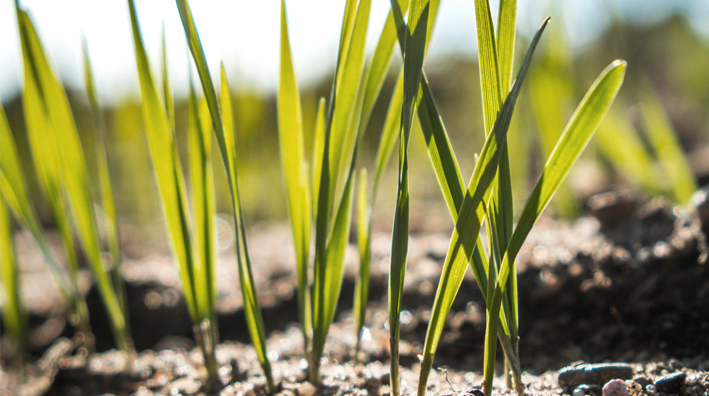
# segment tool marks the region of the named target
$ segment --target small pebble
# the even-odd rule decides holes
[[[627,380],[625,382],[628,389],[628,392],[630,396],[641,396],[643,393],[644,386],[639,383],[633,380]]]
[[[607,382],[613,379],[628,379],[632,378],[634,374],[634,370],[631,365],[624,363],[609,363],[607,364],[579,364],[566,367],[559,371],[558,382],[560,387],[567,393],[572,393],[572,390],[582,384],[602,386]]]
[[[390,374],[388,373],[384,373],[386,374],[382,375],[381,380],[382,385],[389,385],[390,383]]]
[[[604,385],[602,390],[603,396],[629,396],[628,388],[624,380],[618,379],[613,380],[609,381]]]
[[[307,381],[298,385],[297,392],[298,392],[298,396],[314,396],[317,390],[314,385]]]
[[[594,394],[598,394],[601,389],[601,387],[597,385],[592,385],[582,384],[575,388],[573,392],[573,396],[582,396]]]
[[[656,388],[654,384],[650,384],[645,387],[645,388],[648,395],[652,396],[657,394],[657,392]]]
[[[647,385],[652,384],[652,381],[651,381],[644,376],[640,375],[633,378],[633,381],[641,385],[643,388],[644,389]]]
[[[670,394],[675,394],[680,392],[681,388],[685,381],[687,376],[685,372],[679,372],[659,378],[655,381],[655,386],[657,391],[661,393]]]

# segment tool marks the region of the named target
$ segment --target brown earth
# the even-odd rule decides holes
[[[543,218],[529,237],[518,258],[520,315],[520,357],[529,393],[572,393],[559,387],[556,371],[574,362],[632,362],[634,374],[650,382],[641,384],[639,393],[706,395],[709,366],[709,269],[706,263],[705,237],[697,212],[673,208],[662,200],[646,202],[636,194],[612,194],[593,197],[588,203],[588,215],[568,224]],[[30,347],[36,360],[25,370],[31,381],[19,390],[34,394],[62,395],[137,394],[196,394],[202,383],[201,359],[191,339],[191,324],[181,295],[178,275],[167,252],[149,254],[124,231],[124,273],[127,283],[131,329],[138,354],[127,370],[123,370],[126,357],[114,351],[106,316],[88,275],[85,283],[97,350],[107,352],[88,357],[66,322],[66,312],[28,235],[18,234],[17,243],[24,272],[22,286],[31,316]],[[356,335],[350,312],[357,265],[356,246],[350,246],[346,262],[346,274],[336,323],[331,329],[323,372],[325,379],[317,394],[388,394],[388,345],[386,289],[390,235],[386,232],[373,233],[371,301],[360,366],[350,363]],[[302,341],[298,327],[294,269],[288,225],[267,224],[251,229],[248,236],[257,289],[269,337],[268,348],[283,395],[309,396],[314,390],[304,383],[306,363],[302,359]],[[451,225],[439,220],[448,218],[445,209],[429,205],[425,211],[412,211],[410,252],[403,299],[401,361],[405,368],[402,387],[408,394],[416,391],[418,360],[442,263],[446,253]],[[470,272],[456,299],[433,366],[441,367],[429,381],[431,394],[465,393],[480,385],[486,306]],[[224,395],[264,393],[264,381],[245,327],[233,249],[227,244],[219,255],[219,332],[223,343],[217,350]],[[3,392],[18,382],[7,360],[11,346],[3,341]],[[686,375],[675,388],[662,388],[661,376],[684,371]],[[599,393],[599,387],[586,392]]]

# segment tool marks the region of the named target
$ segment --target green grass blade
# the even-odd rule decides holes
[[[208,68],[205,56],[189,5],[187,0],[176,1],[190,51],[197,67],[198,72],[206,102],[210,112],[230,188],[234,220],[237,237],[237,261],[246,317],[251,337],[269,386],[269,392],[274,393],[276,389],[273,380],[270,363],[266,354],[265,332],[259,304],[256,295],[246,243],[245,228],[241,207],[238,184],[235,141],[233,129],[227,130],[221,114],[232,111],[231,107],[219,109],[216,93]],[[222,91],[222,100],[228,93],[228,85],[225,72],[222,64],[222,86],[226,93]]]
[[[365,128],[382,86],[394,52],[394,46],[397,40],[397,32],[393,12],[390,11],[381,34],[371,62],[367,68],[364,94],[362,108],[361,124]],[[407,10],[409,5],[407,0],[398,0],[399,6],[404,13]]]
[[[79,296],[71,280],[67,278],[65,273],[61,268],[44,235],[35,210],[27,193],[27,188],[21,170],[18,152],[4,111],[0,105],[0,192],[8,205],[15,215],[30,232],[38,245],[48,265],[60,292],[70,307],[74,307],[74,300]]]
[[[20,299],[20,292],[19,288],[20,282],[17,271],[17,264],[14,252],[13,241],[9,214],[4,200],[0,198],[0,285],[2,293],[3,303],[2,315],[5,328],[14,338],[16,343],[19,357],[18,361],[22,364],[22,356],[26,351],[26,338],[27,320],[25,311]]]
[[[389,311],[391,362],[391,378],[392,394],[399,395],[399,357],[398,350],[400,326],[399,318],[407,258],[408,246],[409,198],[408,153],[408,143],[413,120],[421,77],[426,44],[429,9],[428,1],[418,1],[412,3],[403,43],[404,53],[403,101],[401,115],[401,125],[399,143],[399,167],[397,201],[396,205],[393,229],[389,279]],[[401,13],[398,7],[398,2],[394,0],[391,6],[396,18],[401,20]]]
[[[359,252],[360,270],[355,285],[353,311],[353,315],[357,332],[357,338],[355,356],[355,361],[358,361],[359,351],[362,331],[365,324],[369,287],[371,252],[371,215],[367,200],[367,173],[366,168],[362,168],[359,173],[358,184],[357,207],[357,231]]]
[[[562,132],[567,109],[565,105],[572,95],[572,82],[568,80],[562,55],[563,50],[562,39],[558,29],[553,29],[551,36],[555,45],[553,50],[549,49],[547,54],[541,66],[532,71],[530,77],[532,106],[539,131],[541,153],[544,159],[549,156]],[[562,184],[556,193],[553,203],[556,212],[564,218],[574,218],[579,211],[578,204],[568,184]]]
[[[376,196],[381,178],[384,171],[394,150],[397,139],[397,133],[400,129],[400,123],[401,119],[400,114],[403,103],[403,73],[399,73],[390,101],[383,128],[378,145],[374,167],[375,171],[373,184],[371,201],[373,206]]]
[[[195,292],[192,245],[190,233],[190,219],[187,209],[186,191],[181,167],[169,121],[164,107],[160,101],[143,43],[138,23],[134,2],[127,0],[130,12],[134,46],[143,102],[142,110],[155,172],[158,183],[167,228],[173,252],[179,265],[185,299],[191,316],[194,322],[199,321]]]
[[[488,301],[488,317],[497,317],[505,286],[516,256],[524,241],[546,206],[574,163],[590,140],[595,130],[613,101],[622,84],[627,64],[621,60],[616,60],[605,69],[591,87],[575,112],[547,162],[538,181],[523,210],[521,217],[513,234],[502,262],[492,301]],[[497,321],[488,321],[488,328],[486,333],[485,372],[494,372],[494,352]],[[486,394],[492,390],[492,378],[486,376]]]
[[[418,391],[418,396],[425,396],[427,380],[433,363],[433,359],[445,324],[445,319],[462,282],[466,267],[472,259],[485,211],[485,204],[490,194],[493,179],[496,177],[497,169],[502,153],[507,133],[517,99],[534,51],[548,20],[547,20],[535,35],[511,91],[502,107],[498,119],[486,140],[472,176],[465,196],[460,208],[459,214],[444,264],[432,310],[423,351]],[[488,280],[488,291],[490,285]]]
[[[194,240],[193,245],[195,251],[193,272],[195,279],[197,309],[202,319],[214,320],[216,315],[214,307],[216,303],[216,289],[214,271],[215,262],[213,217],[215,213],[213,170],[210,161],[212,128],[209,113],[201,110],[193,87],[191,83],[188,102],[188,122],[189,152],[193,218],[194,222],[193,235]]]
[[[313,338],[312,342],[313,354],[319,357],[322,355],[329,328],[334,318],[335,310],[339,297],[343,278],[344,262],[344,257],[349,237],[350,225],[352,190],[352,171],[346,181],[343,197],[337,210],[328,241],[325,257],[321,260],[316,260],[314,269],[315,273],[313,284]]]
[[[96,153],[96,163],[101,194],[101,203],[104,226],[111,259],[111,266],[109,271],[122,312],[127,312],[127,306],[125,286],[120,270],[120,255],[119,236],[115,205],[114,196],[109,167],[106,137],[106,130],[100,108],[94,82],[91,64],[88,53],[88,46],[84,37],[83,42],[83,55],[86,90],[95,126],[95,132],[97,141],[95,149]],[[126,326],[129,327],[128,319],[126,315]]]
[[[664,169],[666,176],[670,183],[673,200],[682,205],[687,204],[698,187],[697,183],[680,142],[673,128],[668,116],[661,103],[658,94],[650,89],[646,89],[640,104],[643,121],[648,139],[660,163]]]
[[[503,95],[508,92],[512,83],[513,73],[513,66],[515,42],[516,24],[516,16],[517,0],[501,0],[499,5],[496,44],[500,77],[500,91]]]
[[[279,137],[281,160],[286,184],[288,209],[295,247],[301,329],[304,337],[304,350],[308,350],[308,340],[310,332],[310,308],[308,274],[308,260],[310,252],[310,238],[312,214],[311,193],[308,171],[308,165],[305,159],[303,137],[302,114],[299,91],[293,68],[286,15],[285,0],[281,1],[281,53],[280,80],[278,98],[278,109]]]
[[[332,182],[330,186],[331,192],[336,198],[335,203],[341,199],[337,192],[340,184],[349,167],[361,129],[359,129],[362,100],[365,45],[371,4],[371,0],[360,0],[352,24],[351,30],[343,33],[348,37],[345,47],[340,47],[341,61],[338,65],[337,86],[335,102],[330,133],[329,156],[329,166]]]
[[[231,166],[231,172],[227,172],[230,182],[233,214],[237,237],[236,243],[237,253],[237,262],[247,324],[253,345],[255,349],[268,384],[269,392],[275,393],[275,384],[270,363],[266,353],[266,340],[264,323],[254,284],[250,261],[246,243],[246,232],[241,207],[237,174],[236,148],[233,109],[226,72],[222,63],[221,68],[221,106],[223,118],[224,133],[221,140],[224,144],[226,155],[222,157],[224,164]]]
[[[312,185],[311,194],[313,202],[313,212],[316,212],[319,207],[318,199],[319,197],[320,185],[324,153],[326,126],[326,119],[325,110],[326,102],[325,98],[321,98],[319,102],[316,117],[316,119],[312,155]]]
[[[648,152],[633,125],[621,114],[611,108],[599,127],[594,140],[601,153],[612,165],[615,169],[629,180],[654,195],[662,194],[665,188],[656,174],[654,166],[654,160]]]
[[[162,26],[161,55],[162,55],[161,62],[161,75],[164,106],[165,106],[166,112],[172,131],[175,132],[175,113],[174,100],[170,83],[167,62],[167,47],[164,21]]]
[[[441,189],[454,222],[457,221],[459,210],[463,200],[464,185],[457,161],[431,91],[425,72],[422,72],[421,81],[421,89],[419,97],[418,116],[427,145],[430,158]],[[397,124],[392,123],[397,119],[390,117],[395,100],[399,103],[403,100],[402,90],[398,85],[404,83],[400,74],[391,102],[380,144],[377,154],[375,184],[373,192],[374,197],[384,163],[390,152],[381,148],[391,144],[393,150],[393,129],[397,128]],[[482,242],[478,240],[471,265],[481,290],[485,291],[487,283],[486,274],[487,263],[484,255],[479,254],[483,251]],[[396,23],[400,31],[403,32],[404,22],[400,10],[394,13]],[[433,19],[429,17],[429,28]],[[435,11],[436,6],[430,8]],[[388,152],[387,156],[381,153]]]
[[[489,134],[497,118],[502,102],[505,93],[501,92],[500,81],[500,69],[498,65],[498,57],[497,53],[494,28],[488,0],[475,0],[475,10],[477,30],[478,54],[483,102],[484,119],[484,123],[486,134]]]
[[[457,220],[458,212],[463,200],[463,193],[464,185],[460,169],[434,99],[432,92],[425,75],[422,76],[422,89],[423,97],[418,109],[419,120],[426,141],[431,162],[433,166],[446,202],[454,222]]]
[[[28,90],[34,90],[34,94],[29,97],[35,103],[27,114],[28,118],[45,118],[45,126],[51,124],[56,138],[59,168],[63,188],[66,192],[78,233],[92,269],[100,294],[108,312],[117,345],[123,350],[132,349],[124,314],[115,291],[101,260],[100,243],[94,220],[92,202],[89,195],[87,170],[81,145],[68,101],[60,82],[55,76],[47,60],[31,20],[27,14],[18,8],[17,12],[23,51],[26,86],[33,86]],[[43,113],[31,113],[38,110]]]

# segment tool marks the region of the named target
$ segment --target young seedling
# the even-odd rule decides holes
[[[66,95],[50,66],[29,15],[16,5],[17,16],[22,46],[25,77],[23,100],[31,149],[40,180],[52,208],[69,257],[70,275],[75,281],[79,268],[72,263],[73,245],[69,218],[64,216],[68,206],[101,296],[108,313],[117,346],[123,351],[132,351],[132,343],[122,307],[114,285],[102,262],[100,243],[94,219],[93,206],[88,187],[88,174],[80,141]]]
[[[312,164],[312,177],[308,173],[308,165],[304,157],[300,100],[291,58],[285,6],[282,1],[281,26],[281,76],[279,94],[279,130],[282,158],[288,195],[288,203],[296,250],[301,320],[312,322],[301,324],[308,358],[311,383],[320,382],[320,362],[330,324],[333,320],[342,282],[344,254],[349,234],[350,211],[355,158],[358,144],[382,84],[391,55],[392,37],[382,40],[364,78],[364,45],[371,1],[349,1],[345,6],[335,78],[328,107],[321,101],[316,122]],[[310,231],[315,224],[315,252],[311,290],[307,271]],[[358,291],[360,297],[367,288],[359,282]],[[363,303],[357,315],[363,318]]]
[[[460,284],[465,267],[465,263],[471,261],[472,267],[484,296],[488,297],[488,301],[494,301],[498,298],[502,301],[502,292],[498,295],[498,291],[487,289],[488,281],[486,271],[495,275],[494,269],[506,267],[498,264],[494,267],[490,268],[486,266],[481,267],[480,263],[486,260],[474,257],[482,250],[478,242],[477,250],[474,247],[474,241],[477,236],[477,231],[474,233],[467,233],[467,238],[456,238],[458,226],[454,235],[454,241],[450,244],[453,251],[449,250],[449,256],[446,262],[446,268],[451,259],[451,255],[455,256],[455,260],[460,260],[461,253],[463,257],[456,272],[446,272],[450,270],[444,269],[444,275],[441,281],[441,285],[447,284],[452,292],[448,295],[441,295],[441,289],[440,284],[433,313],[440,322],[437,325],[433,319],[430,323],[423,358],[419,392],[420,394],[424,394],[426,381],[432,362],[433,355],[432,354],[439,339],[445,317],[445,313],[441,316],[436,315],[437,311],[441,306],[445,306],[444,312],[447,313],[450,308],[450,304]],[[445,131],[440,122],[440,118],[431,97],[424,96],[426,105],[419,106],[419,115],[424,133],[427,137],[431,158],[437,173],[440,183],[448,202],[455,202],[458,195],[455,192],[456,188],[456,182],[460,177],[456,175],[457,165],[453,156]],[[493,327],[493,331],[489,332],[488,341],[492,340],[491,344],[493,347],[495,338],[499,338],[503,346],[505,352],[507,364],[509,369],[513,369],[514,375],[513,381],[517,384],[516,389],[521,390],[519,378],[519,368],[516,349],[511,342],[509,334],[509,328],[505,328],[506,320],[506,316],[499,312],[501,301],[496,303],[498,304],[496,313],[491,314],[487,319],[496,318],[499,313],[502,326]],[[508,98],[505,104],[498,120],[500,125],[506,124],[505,129],[509,124],[509,119],[505,122],[500,122],[504,113],[511,118],[511,107],[515,101]],[[479,229],[483,216],[489,214],[483,204],[486,200],[480,199],[479,218],[477,229]],[[490,251],[493,252],[497,248],[497,261],[503,258],[504,250],[500,251],[499,246],[492,245]],[[430,117],[422,116],[421,108],[430,110],[434,117]],[[517,93],[523,77],[523,73],[522,72],[516,81]],[[467,248],[461,251],[459,242],[453,243],[457,240],[463,240]],[[487,196],[490,192],[482,193],[478,191],[471,196]],[[449,203],[449,207],[452,207],[451,213],[455,219],[458,213],[454,211],[455,207]],[[587,126],[592,132],[595,127],[593,119]],[[503,275],[503,283],[507,281],[510,275],[509,272]],[[431,149],[432,145],[431,142],[435,142],[440,143],[436,149]],[[479,168],[481,164],[487,156],[483,154],[478,165]],[[618,91],[615,85],[613,93],[608,101],[612,101],[612,96]],[[523,68],[526,70],[531,52],[530,50],[526,64]],[[490,235],[499,235],[494,229],[490,231]],[[495,255],[491,255],[489,262],[495,262]],[[486,370],[486,374],[491,378],[492,370]],[[498,320],[488,321],[488,325],[493,322],[497,326]],[[494,131],[501,127],[497,124],[495,124]],[[615,65],[621,70],[625,67],[621,65]],[[492,171],[488,170],[483,172],[484,175]],[[470,185],[480,185],[476,181]],[[539,37],[539,33],[535,37],[535,42]],[[425,87],[425,75],[422,83]],[[507,265],[507,271],[510,271],[508,263]],[[612,82],[620,84],[618,80]],[[462,214],[463,208],[459,206]],[[469,214],[473,212],[468,208]],[[616,77],[617,73],[611,73]],[[424,95],[428,91],[424,89]],[[460,218],[458,218],[458,224],[460,224]],[[457,283],[456,287],[451,286]],[[503,16],[499,20],[504,20]],[[605,103],[606,108],[609,103]],[[433,137],[433,141],[428,137]],[[473,180],[477,180],[474,175]],[[499,288],[504,290],[504,286]],[[511,323],[516,326],[516,322]],[[604,109],[599,112],[602,114]],[[485,147],[490,146],[487,143]],[[493,165],[487,165],[493,168]],[[495,283],[489,283],[491,286]],[[447,163],[446,167],[442,166]],[[488,26],[492,26],[491,22]],[[491,32],[490,28],[487,32]],[[478,170],[476,166],[476,174]],[[494,223],[493,219],[490,223]],[[495,37],[491,35],[488,37]]]
[[[683,205],[688,203],[693,193],[698,187],[685,154],[656,92],[646,87],[639,105],[642,122],[649,146],[647,149],[639,132],[625,116],[618,111],[611,111],[599,128],[598,136],[595,140],[600,151],[617,172],[652,195],[664,195],[677,204]],[[658,171],[671,177],[657,177]]]
[[[84,38],[83,43],[83,54],[86,91],[94,121],[96,140],[95,150],[100,196],[102,221],[99,222],[104,225],[104,229],[111,259],[109,271],[122,311],[127,313],[127,306],[125,286],[120,270],[121,258],[120,254],[119,235],[112,183],[109,168],[108,151],[106,139],[106,131],[95,87],[92,68],[88,53],[88,46]],[[128,317],[126,315],[126,326],[129,327]]]
[[[0,192],[8,206],[24,228],[29,230],[41,252],[48,266],[60,293],[69,307],[74,319],[73,323],[75,327],[87,337],[87,342],[92,338],[88,320],[88,312],[84,297],[78,292],[76,278],[69,276],[60,265],[47,240],[41,227],[35,210],[29,198],[23,175],[22,175],[18,152],[4,112],[0,106]]]
[[[239,193],[233,114],[228,82],[223,64],[221,68],[221,110],[218,102],[215,88],[210,76],[204,53],[189,5],[186,0],[177,0],[177,4],[191,54],[197,68],[208,111],[204,116],[205,121],[211,115],[211,123],[216,133],[218,144],[227,176],[232,202],[232,210],[236,232],[237,265],[238,265],[245,314],[248,328],[261,365],[267,380],[268,388],[270,393],[276,393],[276,388],[266,350],[265,331],[261,312],[256,295],[246,242],[245,228]],[[216,302],[216,289],[213,298]]]
[[[647,137],[654,153],[663,169],[667,180],[669,180],[668,192],[673,201],[682,205],[688,204],[693,194],[697,191],[698,187],[687,158],[658,95],[647,82],[640,104],[643,123]]]
[[[208,242],[212,231],[205,227],[210,227],[212,213],[208,212],[211,204],[211,195],[207,165],[204,160],[204,147],[210,146],[200,123],[193,90],[191,94],[189,110],[190,118],[191,170],[195,181],[193,185],[194,196],[195,223],[192,223],[187,207],[187,195],[182,170],[173,138],[174,134],[165,109],[158,96],[145,50],[143,45],[134,4],[129,0],[129,6],[136,58],[143,100],[143,113],[154,166],[162,200],[164,213],[173,251],[179,265],[185,299],[193,322],[193,330],[204,357],[209,382],[217,382],[217,366],[214,351],[214,347],[217,341],[213,294],[215,290],[214,284],[213,241]],[[196,227],[195,231],[191,230],[192,224]]]
[[[389,277],[389,322],[391,361],[390,375],[391,379],[392,394],[399,395],[399,340],[400,324],[399,317],[406,265],[408,246],[409,194],[408,167],[408,144],[415,111],[425,51],[429,10],[428,1],[415,1],[411,5],[408,22],[400,35],[400,42],[403,47],[404,66],[403,89],[403,99],[400,124],[398,182],[397,197],[393,229]],[[401,19],[401,13],[397,1],[392,1],[392,8],[395,14],[395,18]]]

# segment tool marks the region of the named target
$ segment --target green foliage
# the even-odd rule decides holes
[[[640,103],[641,114],[647,137],[660,165],[664,171],[665,177],[669,182],[668,190],[673,201],[683,205],[689,203],[691,197],[698,188],[698,186],[683,150],[665,110],[663,108],[657,93],[650,89],[646,89]]]
[[[408,250],[409,194],[408,153],[408,144],[415,111],[424,58],[426,42],[429,12],[429,6],[428,1],[415,1],[411,5],[407,24],[398,26],[399,32],[399,41],[403,48],[404,67],[403,78],[403,97],[399,136],[399,159],[397,199],[394,218],[388,289],[389,301],[389,322],[391,361],[390,369],[392,393],[399,395],[399,341],[400,323],[399,318]],[[401,12],[396,1],[392,1],[392,9],[396,19],[402,20]]]
[[[94,120],[95,132],[97,139],[95,147],[96,157],[96,164],[98,172],[98,181],[100,188],[100,194],[101,210],[99,214],[103,217],[99,223],[103,225],[111,259],[110,274],[114,289],[123,312],[127,312],[125,285],[120,270],[121,257],[120,256],[119,235],[113,189],[109,167],[106,138],[106,131],[95,87],[92,69],[88,53],[88,47],[84,39],[83,46],[84,70],[87,95]],[[125,316],[126,326],[128,326],[128,317]]]
[[[210,380],[217,380],[217,366],[213,348],[217,344],[215,303],[216,299],[213,224],[214,211],[212,170],[209,162],[211,127],[203,119],[206,115],[200,113],[195,92],[191,88],[189,106],[190,168],[192,176],[193,216],[189,213],[187,206],[187,193],[168,112],[160,99],[141,37],[134,2],[128,0],[136,59],[143,101],[143,116],[146,127],[150,149],[173,253],[179,265],[185,299],[193,322],[195,336],[204,356],[206,369]]]
[[[514,261],[524,241],[563,180],[589,141],[614,99],[622,84],[626,67],[625,62],[617,60],[610,64],[596,80],[580,103],[552,152],[532,193],[526,203],[506,250],[499,270],[497,283],[491,296],[487,299],[488,308],[485,357],[485,393],[491,395],[494,370],[495,343],[497,321],[489,319],[497,317],[508,276],[513,273]],[[489,287],[488,293],[493,288]]]
[[[266,354],[265,332],[261,312],[255,292],[253,278],[246,244],[245,229],[239,193],[233,118],[229,88],[225,70],[222,65],[221,74],[221,112],[220,110],[215,88],[210,75],[203,50],[189,4],[186,0],[178,0],[177,4],[191,54],[197,68],[208,110],[202,117],[206,123],[204,127],[206,135],[211,135],[208,120],[211,115],[211,123],[215,130],[220,151],[228,180],[232,204],[232,210],[236,232],[237,260],[239,271],[242,294],[247,323],[251,337],[269,386],[269,392],[275,393],[276,389],[271,370],[271,366]],[[211,304],[216,303],[216,290],[213,286],[214,282],[213,270],[208,276],[213,288],[209,290]],[[205,148],[203,160],[207,161],[210,150]],[[213,183],[209,186],[204,187],[213,190]]]
[[[20,285],[17,270],[17,264],[14,252],[10,218],[5,202],[0,198],[0,290],[4,303],[2,315],[3,323],[8,332],[12,335],[17,346],[16,359],[21,368],[22,365],[22,358],[26,351],[27,339],[26,335],[27,323],[26,313],[20,299]]]
[[[93,213],[93,206],[88,187],[88,174],[80,141],[66,95],[48,62],[32,22],[26,12],[17,7],[17,14],[23,53],[23,61],[25,72],[25,81],[23,98],[29,135],[36,167],[42,185],[52,208],[68,254],[72,254],[73,246],[69,218],[65,217],[65,210],[68,205],[80,240],[88,259],[101,296],[109,315],[116,343],[122,350],[129,351],[132,347],[124,313],[114,286],[102,262],[100,243]],[[79,273],[74,259],[69,257],[70,275],[74,280]]]
[[[517,98],[534,50],[546,22],[535,36],[510,94],[503,104],[500,114],[491,131],[482,150],[461,206],[442,272],[432,311],[424,347],[422,366],[419,382],[419,395],[425,394],[425,386],[433,361],[434,354],[441,336],[446,317],[461,284],[467,264],[471,262],[482,223],[486,213],[485,207],[491,193],[492,186],[502,155],[507,133]],[[490,299],[490,290],[496,274],[488,268],[474,265],[473,269],[480,288],[487,300]],[[497,323],[497,314],[495,314],[493,322]],[[503,342],[503,347],[510,347]]]
[[[288,206],[296,255],[296,269],[298,285],[298,296],[301,330],[303,334],[305,351],[309,350],[309,340],[312,331],[310,298],[308,280],[308,264],[312,224],[312,202],[310,180],[308,172],[308,165],[304,153],[302,112],[299,91],[293,68],[286,16],[285,2],[281,1],[281,33],[280,78],[278,100],[278,124],[281,161],[285,178]],[[318,112],[318,128],[316,142],[321,143],[324,130],[324,115],[322,105]],[[315,148],[313,164],[321,164],[318,160],[322,155],[322,148]],[[318,166],[316,178],[321,170]]]

